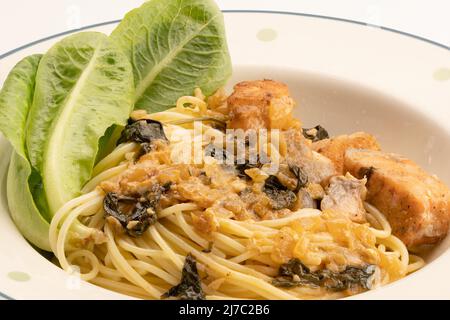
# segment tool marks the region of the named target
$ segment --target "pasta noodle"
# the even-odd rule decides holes
[[[198,214],[207,214],[209,210],[195,201],[169,204],[158,212],[158,221],[147,229],[141,237],[136,238],[124,232],[117,232],[114,225],[106,220],[103,205],[106,192],[102,186],[117,182],[133,164],[134,159],[132,153],[137,153],[140,147],[132,141],[120,145],[94,167],[94,177],[83,187],[84,194],[66,203],[56,214],[51,223],[50,234],[51,246],[62,268],[70,272],[75,264],[82,270],[81,278],[108,289],[143,299],[158,299],[180,281],[185,256],[190,253],[196,258],[202,279],[202,286],[207,299],[296,299],[337,298],[354,293],[349,291],[335,292],[326,288],[305,286],[286,288],[276,286],[273,280],[282,261],[286,262],[288,258],[299,257],[314,270],[325,261],[331,266],[349,265],[351,259],[359,261],[364,257],[377,266],[380,279],[374,279],[374,287],[417,270],[424,265],[423,259],[409,253],[404,244],[392,234],[391,226],[382,213],[369,203],[365,204],[368,223],[359,224],[319,210],[307,208],[297,210],[285,216],[267,220],[236,219],[228,217],[224,209],[214,217],[213,231],[207,236],[197,229],[194,222]],[[174,109],[150,115],[135,112],[132,116],[157,120],[163,123],[170,141],[174,140],[177,130],[194,135],[191,124],[175,125],[177,121],[205,115],[209,110],[200,91],[196,91],[196,95],[181,97]],[[156,152],[152,162],[158,157],[161,167],[168,167],[164,155]],[[292,248],[293,255],[287,257],[285,251],[287,247]],[[203,163],[205,172],[215,165]],[[343,226],[342,232],[333,232],[335,226]],[[358,252],[342,263],[349,252]],[[204,123],[203,128],[218,131]]]

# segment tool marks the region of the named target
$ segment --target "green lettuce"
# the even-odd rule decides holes
[[[0,130],[9,141],[17,153],[26,159],[25,142],[25,132],[27,117],[29,110],[33,100],[36,73],[42,56],[41,54],[36,54],[27,57],[18,62],[8,75],[0,92]]]
[[[13,220],[21,233],[26,239],[39,248],[47,251],[51,251],[48,235],[49,235],[49,223],[42,215],[35,205],[31,191],[28,183],[31,173],[31,168],[28,160],[13,150],[11,157],[7,178],[7,196],[10,213]]]
[[[111,38],[119,44],[129,58],[132,64],[135,83],[136,87],[135,108],[155,112],[164,110],[174,105],[179,97],[185,95],[191,95],[196,87],[200,87],[205,95],[209,95],[225,84],[231,73],[231,64],[226,39],[222,13],[212,0],[152,0],[144,3],[141,7],[130,11],[112,33]]]
[[[163,110],[174,105],[179,96],[190,94],[199,86],[207,96],[225,84],[231,73],[231,64],[226,41],[222,14],[212,0],[151,0],[129,13],[110,36],[95,32],[83,32],[65,38],[57,43],[44,55],[32,55],[19,62],[9,74],[0,93],[0,130],[13,146],[7,178],[7,195],[11,216],[24,237],[41,249],[50,250],[48,236],[49,222],[54,214],[63,204],[79,195],[84,184],[91,178],[93,165],[115,148],[115,143],[133,108],[141,108],[151,112]],[[80,232],[79,237],[90,238],[89,232]],[[82,230],[73,225],[74,230]]]
[[[46,210],[39,211],[35,204],[31,190],[36,190],[39,194],[40,176],[36,173],[32,175],[32,169],[27,159],[25,147],[25,132],[27,116],[33,99],[36,72],[42,55],[32,55],[21,60],[10,72],[0,92],[0,130],[9,141],[13,147],[7,178],[7,196],[11,217],[24,237],[41,249],[50,250],[48,238],[49,222],[44,218],[48,217]]]
[[[65,38],[54,45],[43,57],[38,68],[33,104],[29,112],[26,139],[28,155],[32,165],[42,176],[46,197],[51,214],[55,213],[64,203],[79,195],[81,188],[90,179],[99,146],[99,140],[113,124],[124,125],[133,106],[134,86],[131,66],[126,56],[106,35],[95,32],[83,32]]]

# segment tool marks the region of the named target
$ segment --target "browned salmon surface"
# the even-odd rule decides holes
[[[227,101],[230,112],[230,121],[228,125],[229,128],[249,130],[247,129],[286,129],[291,127],[299,121],[292,118],[292,113],[295,103],[291,97],[287,86],[283,83],[270,80],[258,80],[256,81],[244,81],[235,85],[233,93],[228,97]]]
[[[312,146],[313,150],[325,156],[330,159],[334,163],[337,173],[342,175],[345,174],[344,169],[344,156],[346,150],[352,148],[359,149],[380,150],[380,146],[374,136],[364,132],[358,132],[348,135],[341,135],[328,139],[321,140],[313,143]]]
[[[430,175],[413,162],[399,155],[370,150],[348,149],[345,155],[345,169],[358,178],[367,177],[368,181],[366,185],[368,190],[367,200],[376,207],[386,216],[392,227],[394,235],[398,236],[408,247],[435,243],[442,239],[447,234],[450,218],[450,192],[447,186],[434,176]]]

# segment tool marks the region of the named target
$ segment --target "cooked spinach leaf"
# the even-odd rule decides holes
[[[141,195],[126,196],[111,192],[107,193],[104,199],[103,206],[106,216],[111,216],[118,220],[128,234],[135,237],[141,236],[147,229],[157,221],[157,216],[156,212],[159,210],[159,202],[162,195],[170,189],[172,183],[167,183],[163,185],[155,184],[145,194]]]
[[[162,298],[177,297],[182,300],[204,300],[205,296],[202,288],[200,278],[197,270],[196,259],[192,254],[188,254],[185,259],[184,266],[183,266],[181,282],[177,285],[173,287],[163,294]]]
[[[103,205],[106,216],[111,216],[118,220],[129,235],[136,237],[142,235],[148,228],[152,224],[156,223],[157,217],[152,202],[146,199],[143,200],[132,197],[122,196],[112,192],[106,194]],[[123,212],[121,208],[121,204],[127,204],[133,207],[130,213]]]
[[[276,189],[283,190],[283,191],[288,189],[287,187],[283,185],[277,177],[273,175],[270,175],[265,181],[265,183],[264,188],[269,189]]]
[[[371,280],[376,270],[376,265],[366,265],[361,268],[352,266],[347,266],[345,270],[341,272],[334,272],[326,269],[313,272],[307,267],[297,258],[294,258],[279,267],[279,276],[272,281],[273,285],[281,287],[309,286],[314,287],[323,287],[335,291],[340,291],[355,287],[359,287],[363,289],[370,289]]]
[[[133,66],[133,70],[136,89],[135,102],[135,108],[144,109],[150,113],[164,110],[174,105],[179,97],[185,95],[191,95],[196,87],[200,87],[205,95],[210,95],[225,84],[231,73],[231,63],[226,41],[223,16],[216,4],[211,0],[153,0],[145,2],[141,7],[130,11],[112,33],[111,38],[118,43],[128,57]]]
[[[140,144],[140,149],[135,158],[138,159],[143,155],[148,153],[152,151],[154,147],[153,142],[157,140],[168,141],[167,137],[165,135],[162,123],[158,121],[149,119],[144,119],[135,121],[130,118],[127,125],[122,132],[120,137],[117,141],[117,145],[121,143],[126,142],[132,141]]]
[[[311,272],[309,268],[304,265],[299,259],[291,259],[288,263],[282,264],[279,268],[279,276],[283,278],[278,279],[279,282],[285,286],[306,285],[319,286],[321,280],[320,275]],[[296,280],[292,280],[295,276],[299,276]]]
[[[280,182],[280,181],[275,175],[270,175],[265,181],[263,189],[264,193],[270,198],[271,202],[272,209],[277,210],[287,208],[291,208],[295,202],[297,198],[294,192],[290,190]]]
[[[373,265],[366,265],[365,267],[359,268],[351,266],[346,267],[344,271],[337,273],[328,270],[324,270],[322,274],[324,278],[324,286],[332,290],[339,291],[345,290],[356,286],[360,287],[364,289],[370,289],[371,279],[377,268]]]
[[[318,125],[312,128],[304,128],[302,129],[304,137],[315,142],[325,139],[329,138],[329,134],[328,134],[327,130],[320,125]]]
[[[142,144],[150,144],[156,140],[161,140],[168,141],[164,131],[162,123],[158,121],[149,119],[145,119],[134,121],[129,118],[128,123],[122,132],[117,144],[130,141]]]

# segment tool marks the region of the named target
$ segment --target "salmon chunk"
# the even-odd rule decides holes
[[[357,132],[350,135],[340,135],[329,139],[325,139],[312,143],[312,149],[328,158],[334,163],[337,173],[341,175],[345,174],[344,169],[344,156],[346,150],[352,148],[359,149],[380,150],[380,146],[374,136],[364,132]]]
[[[230,112],[230,121],[228,125],[229,128],[246,130],[251,129],[286,129],[291,127],[299,121],[292,118],[292,111],[295,104],[290,95],[288,88],[285,84],[271,80],[257,80],[255,81],[244,81],[239,83],[234,86],[234,92],[228,97],[227,102]]]
[[[447,186],[434,176],[427,173],[412,161],[398,155],[378,151],[355,149],[348,149],[345,154],[345,169],[353,175],[359,178],[366,176],[368,181],[366,185],[368,190],[367,201],[373,205],[385,215],[392,227],[394,235],[400,238],[408,247],[412,247],[427,244],[433,244],[444,238],[448,230],[450,218],[450,192]]]
[[[332,210],[343,214],[349,217],[352,221],[360,223],[366,222],[366,213],[363,202],[366,197],[367,190],[365,186],[366,178],[359,180],[348,173],[344,176],[335,176],[330,179],[330,183],[326,190],[326,194],[321,202],[321,210]]]

